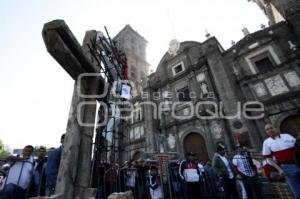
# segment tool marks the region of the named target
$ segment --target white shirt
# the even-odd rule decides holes
[[[229,167],[229,163],[226,157],[224,156],[219,155],[220,159],[221,158],[225,165],[228,171],[229,177],[230,179],[234,178],[234,176],[230,166]]]
[[[12,166],[9,171],[9,172],[6,183],[7,184],[11,183],[16,185],[24,189],[27,189],[31,180],[33,168],[33,161],[34,161],[32,156],[30,156],[30,158],[28,160],[24,161],[16,161]]]
[[[201,163],[198,163],[198,168],[200,172],[201,173],[205,172],[204,167]]]
[[[263,156],[275,157],[277,161],[281,163],[283,162],[292,160],[294,155],[295,138],[288,134],[279,134],[281,135],[274,138],[274,139],[270,137],[266,139],[263,143],[263,148],[262,152]]]

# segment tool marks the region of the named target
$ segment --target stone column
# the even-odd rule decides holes
[[[90,195],[85,191],[89,192],[90,178],[91,160],[93,137],[95,119],[96,107],[96,103],[95,99],[85,99],[79,96],[78,90],[77,88],[79,83],[76,80],[74,87],[73,95],[72,100],[67,127],[66,138],[65,136],[64,147],[62,154],[59,172],[57,181],[56,190],[56,194],[63,194],[65,199],[84,198],[84,195]],[[88,84],[89,89],[86,88],[81,90],[86,94],[89,93],[90,89],[96,87],[96,82]],[[84,102],[90,103],[81,106],[81,110],[79,110],[80,104]],[[89,125],[89,126],[82,125],[81,123]]]
[[[146,145],[146,152],[149,153],[153,153],[157,150],[156,141],[155,137],[156,129],[154,129],[154,111],[158,111],[157,110],[153,110],[153,108],[157,108],[149,104],[146,103],[153,103],[152,96],[151,88],[148,87],[143,91],[146,92],[148,96],[146,100],[142,102],[145,102],[144,108],[145,126]],[[158,116],[157,114],[156,116]]]

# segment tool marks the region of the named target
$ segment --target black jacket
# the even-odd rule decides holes
[[[228,178],[229,178],[229,173],[227,168],[225,164],[222,159],[221,159],[219,154],[216,153],[213,158],[212,162],[213,168],[214,168],[216,172],[219,177]],[[230,160],[225,156],[227,160],[229,163],[229,165],[234,176],[235,177],[236,175],[234,166]]]

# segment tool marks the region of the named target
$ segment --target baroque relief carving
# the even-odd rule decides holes
[[[176,145],[176,143],[175,136],[173,134],[169,134],[168,138],[167,139],[168,146],[170,149],[174,149]]]
[[[220,139],[222,136],[222,129],[221,125],[214,121],[211,123],[210,129],[212,134],[212,135],[214,139]]]
[[[263,83],[258,83],[254,85],[253,84],[253,88],[257,96],[257,97],[261,97],[267,95],[268,93]]]
[[[284,76],[288,83],[291,87],[295,87],[300,85],[300,79],[296,72],[295,71],[292,71],[285,73]]]
[[[276,75],[276,76],[271,77],[265,80],[265,82],[272,96],[278,95],[284,93],[284,92],[288,92],[289,90],[285,84],[283,80],[280,75]]]

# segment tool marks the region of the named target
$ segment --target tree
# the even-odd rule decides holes
[[[46,149],[47,152],[49,150],[45,147],[47,146],[41,145],[38,146],[35,146],[34,149],[33,155],[36,156],[38,156],[38,152],[41,147]]]
[[[0,158],[5,158],[10,155],[10,152],[6,150],[5,146],[1,139],[0,140]]]

